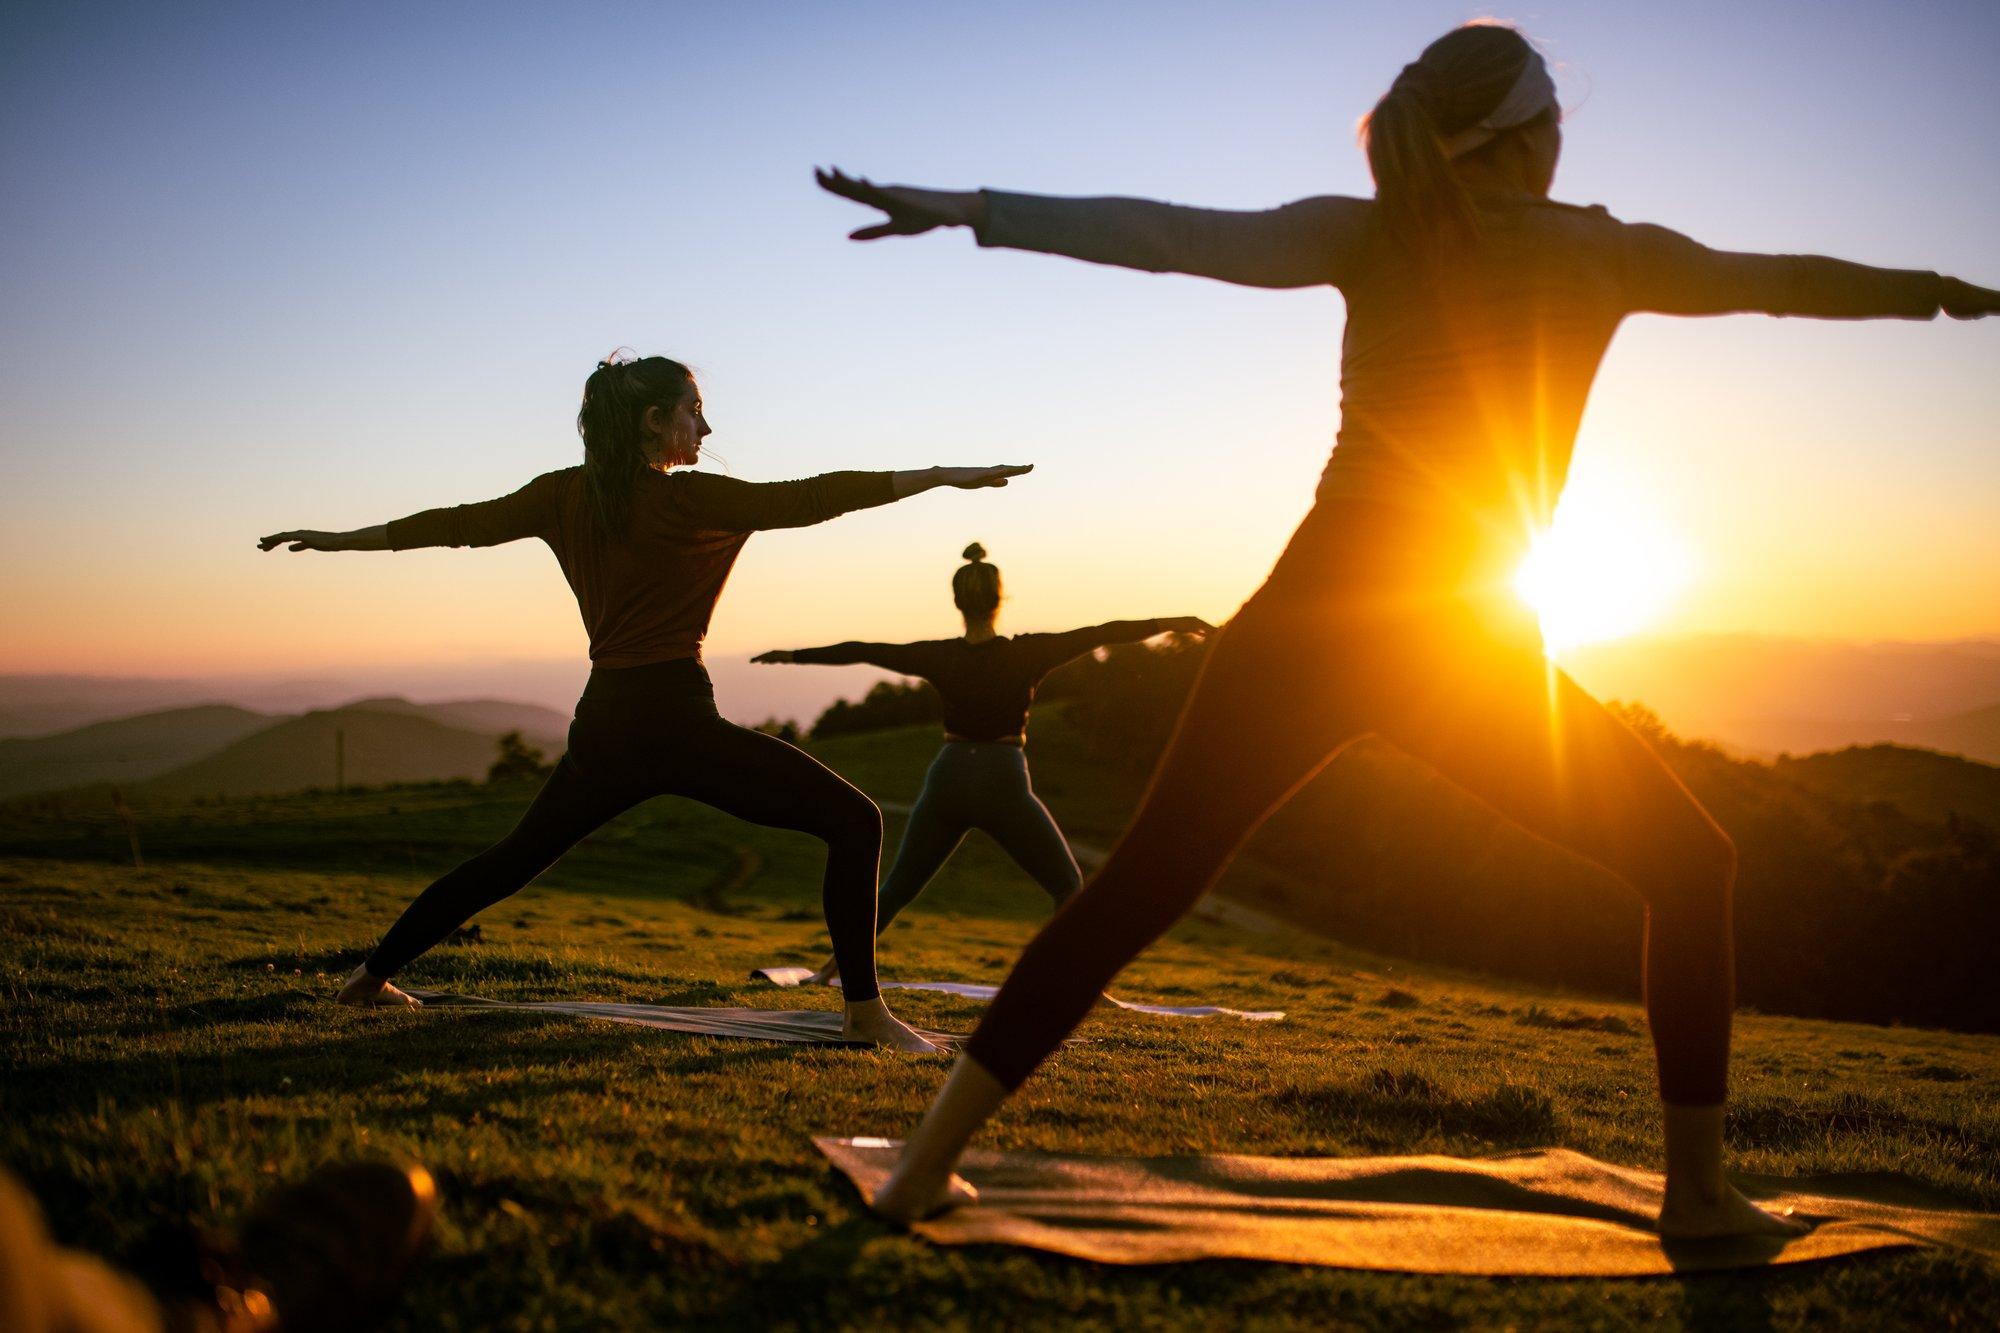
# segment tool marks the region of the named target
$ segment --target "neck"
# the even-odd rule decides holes
[[[1503,150],[1497,153],[1476,152],[1453,164],[1453,169],[1462,185],[1468,189],[1520,193],[1547,197],[1549,184],[1532,179],[1533,173],[1520,153]]]
[[[997,631],[993,620],[989,619],[982,621],[967,621],[964,638],[968,643],[978,643],[997,638]]]

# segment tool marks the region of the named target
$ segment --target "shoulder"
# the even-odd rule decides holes
[[[725,475],[677,467],[664,472],[648,468],[641,472],[641,487],[671,506],[700,509],[737,500],[746,492],[756,490],[756,484]]]
[[[1363,221],[1372,216],[1376,201],[1366,198],[1331,195],[1319,195],[1302,198],[1280,206],[1277,211],[1295,214],[1301,217],[1317,219],[1332,223]]]
[[[1527,213],[1537,223],[1567,233],[1584,236],[1608,237],[1622,231],[1627,226],[1602,204],[1578,204],[1543,198],[1533,200],[1528,206]]]
[[[1375,200],[1344,196],[1325,195],[1307,197],[1279,206],[1273,213],[1323,237],[1330,242],[1355,242],[1369,233],[1376,210]]]
[[[1671,228],[1650,222],[1628,221],[1613,214],[1602,204],[1582,205],[1540,199],[1537,206],[1543,215],[1558,223],[1623,242],[1684,241],[1686,237]]]

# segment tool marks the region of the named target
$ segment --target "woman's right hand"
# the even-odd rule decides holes
[[[771,650],[755,656],[749,660],[755,664],[793,664],[796,660],[793,650]]]
[[[836,169],[815,169],[815,179],[822,188],[862,205],[877,208],[887,215],[884,221],[850,232],[850,239],[864,241],[899,235],[917,235],[942,226],[978,226],[984,221],[985,197],[977,191],[938,191],[906,186],[879,186],[863,178],[851,177]]]
[[[1034,464],[1024,465],[997,465],[974,467],[941,467],[934,469],[938,485],[966,489],[1007,486],[1009,478],[1032,472]]]
[[[1199,636],[1213,633],[1216,627],[1200,618],[1192,616],[1160,618],[1157,623],[1167,632]]]

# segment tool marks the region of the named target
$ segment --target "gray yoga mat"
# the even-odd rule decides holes
[[[1285,1011],[1245,1011],[1210,1005],[1172,1006],[1137,1003],[1121,1000],[1107,993],[1102,998],[1103,1002],[1127,1011],[1158,1015],[1186,1017],[1225,1016],[1251,1021],[1279,1021],[1286,1017]],[[879,982],[880,990],[898,989],[940,992],[976,1000],[989,1001],[997,994],[998,986],[942,981],[898,981],[884,980]],[[802,985],[813,973],[813,969],[794,966],[755,968],[750,976],[785,987]]]
[[[1738,1186],[1768,1209],[1787,1210],[1812,1228],[1801,1237],[1668,1241],[1653,1229],[1664,1186],[1660,1174],[1608,1164],[1569,1150],[1553,1149],[1492,1157],[1278,1158],[1227,1156],[1136,1158],[969,1151],[959,1171],[979,1192],[979,1202],[913,1225],[916,1233],[939,1244],[1006,1244],[1110,1264],[1139,1265],[1210,1259],[1245,1259],[1371,1270],[1485,1276],[1634,1277],[1817,1261],[1888,1247],[1938,1245],[2000,1257],[2000,1215],[1962,1211],[1949,1199],[1900,1173],[1877,1172],[1795,1177],[1737,1175]],[[867,1199],[888,1175],[901,1144],[877,1138],[816,1138],[815,1144]]]
[[[438,992],[411,989],[406,992],[430,1007],[469,1008],[485,1011],[511,1011],[590,1018],[689,1034],[802,1044],[858,1046],[841,1036],[842,1014],[818,1010],[763,1010],[740,1008],[575,1001],[509,1002]],[[965,1040],[965,1035],[918,1030],[920,1035],[934,1044],[956,1050]]]

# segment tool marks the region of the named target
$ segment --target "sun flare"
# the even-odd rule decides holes
[[[1691,580],[1694,563],[1686,544],[1641,505],[1594,498],[1580,504],[1564,503],[1550,527],[1536,539],[1514,578],[1515,591],[1538,613],[1547,650],[1553,656],[1578,645],[1623,637],[1656,624]]]

